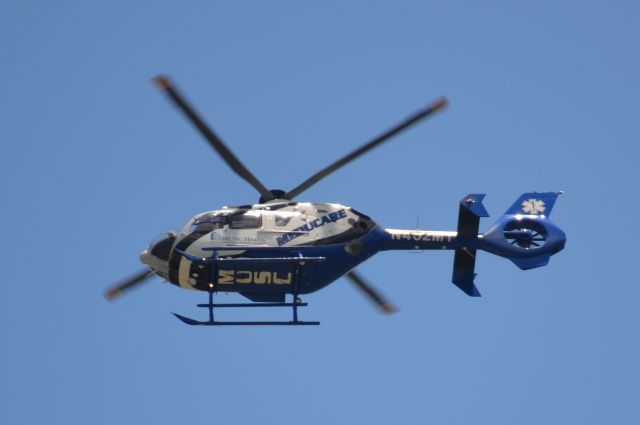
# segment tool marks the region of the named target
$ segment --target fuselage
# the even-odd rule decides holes
[[[351,244],[380,229],[370,218],[344,205],[333,203],[318,203],[279,201],[272,201],[267,203],[248,206],[229,207],[201,213],[190,219],[180,232],[168,234],[156,241],[141,254],[141,260],[170,282],[183,288],[208,291],[286,293],[291,291],[295,279],[299,293],[312,292],[327,285],[378,251],[350,249]],[[320,262],[308,262],[301,267],[298,275],[294,277],[296,264],[277,259],[302,255],[325,258]],[[220,260],[235,259],[234,263],[214,264],[203,260],[211,259],[214,254]],[[272,258],[273,261],[255,261],[256,258]]]
[[[181,288],[215,292],[238,292],[255,301],[278,301],[288,293],[305,294],[323,288],[378,252],[386,250],[464,250],[475,257],[475,250],[480,249],[509,258],[522,268],[531,268],[546,264],[548,257],[564,247],[564,234],[541,215],[505,215],[485,233],[461,236],[455,231],[443,231],[384,229],[367,216],[347,206],[335,203],[316,203],[275,200],[263,204],[229,207],[201,213],[189,220],[180,232],[167,234],[155,241],[139,257],[157,274]],[[539,243],[523,248],[509,239],[526,240],[531,225],[525,225],[523,230],[516,224],[525,222],[544,227],[546,241],[543,247]]]

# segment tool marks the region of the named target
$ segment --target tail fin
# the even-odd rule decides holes
[[[482,202],[484,195],[478,194],[467,195],[460,203],[458,225],[452,282],[468,295],[474,297],[481,296],[474,282],[476,274],[475,270],[476,254],[477,250],[483,250],[507,258],[524,270],[543,266],[548,263],[550,256],[564,249],[566,237],[564,232],[548,219],[558,197],[563,192],[530,192],[520,196],[516,201],[485,234],[478,235],[480,217],[488,216]]]
[[[558,196],[564,193],[562,192],[531,192],[521,195],[515,202],[505,213],[505,215],[515,215],[519,214],[526,215],[534,215],[538,216],[549,217]]]

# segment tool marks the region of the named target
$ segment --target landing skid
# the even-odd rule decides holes
[[[213,304],[213,292],[209,292],[209,303],[205,304],[198,304],[197,306],[203,308],[207,308],[209,312],[209,321],[200,321],[174,313],[171,313],[181,321],[186,324],[196,326],[292,326],[315,325],[319,325],[320,321],[302,321],[298,320],[297,307],[307,307],[308,303],[300,302],[298,298],[294,296],[294,302],[288,303],[284,302],[280,303],[229,303]],[[293,314],[293,320],[289,321],[218,321],[214,320],[214,308],[246,308],[275,307],[291,307]]]

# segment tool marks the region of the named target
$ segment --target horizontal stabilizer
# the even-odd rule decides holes
[[[468,295],[474,297],[480,297],[481,295],[474,283],[474,281],[476,274],[474,270],[475,264],[476,250],[474,249],[462,248],[455,251],[454,264],[453,271],[452,282]]]
[[[488,213],[482,202],[486,194],[469,194],[464,198],[460,201],[460,205],[467,210],[473,214],[478,217],[489,217]]]

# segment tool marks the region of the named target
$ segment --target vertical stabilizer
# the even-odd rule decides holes
[[[550,213],[555,204],[557,197],[564,192],[531,192],[521,195],[515,202],[505,213],[505,215],[514,215],[518,214],[527,215],[541,215],[549,217]]]

